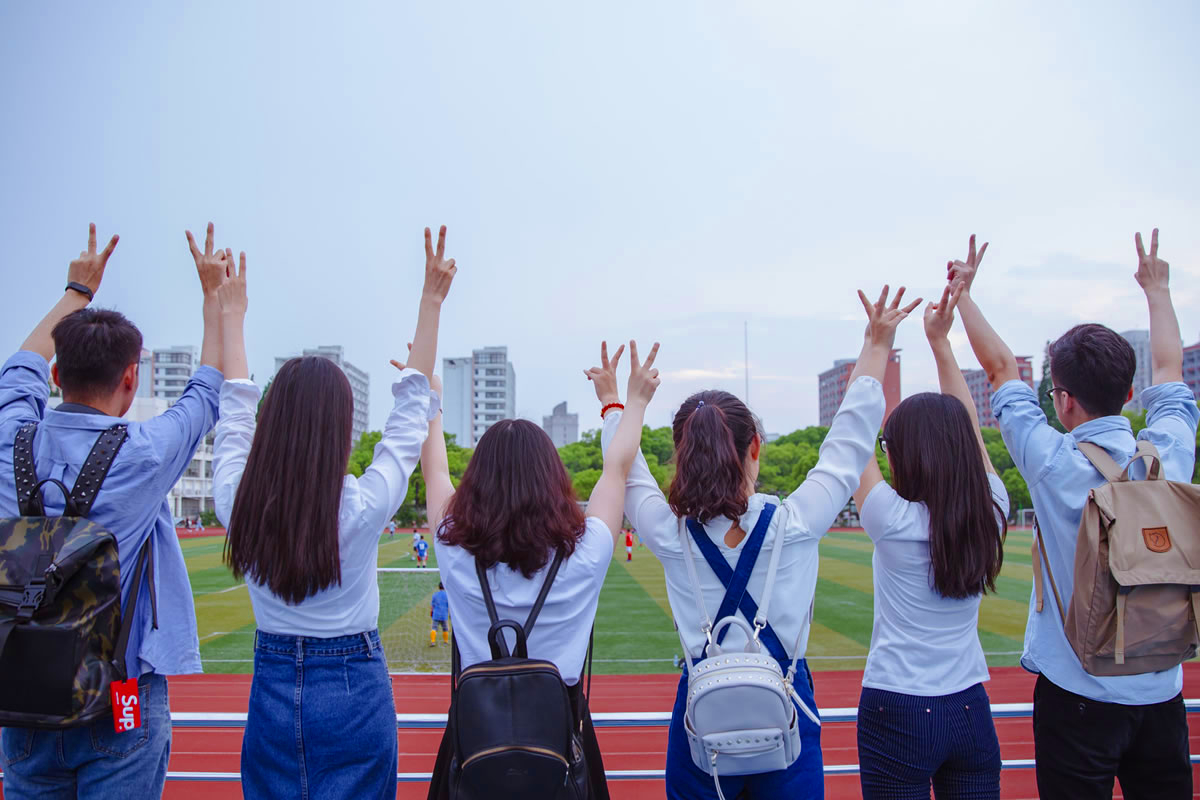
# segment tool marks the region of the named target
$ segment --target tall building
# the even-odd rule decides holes
[[[181,395],[189,379],[199,364],[199,354],[196,346],[176,346],[168,348],[153,349],[150,362],[152,374],[152,397],[164,399],[173,404]],[[145,365],[145,353],[138,369]]]
[[[1150,342],[1150,335],[1148,330],[1131,330],[1119,333],[1132,347],[1136,356],[1136,367],[1133,384],[1133,399],[1123,407],[1125,411],[1141,412],[1144,408],[1141,402],[1141,391],[1151,385],[1152,375],[1152,360]]]
[[[352,428],[352,443],[357,443],[363,434],[367,431],[369,423],[369,374],[346,360],[344,356],[344,349],[340,344],[307,349],[302,352],[301,357],[318,357],[327,359],[337,365],[348,379],[352,392],[354,406]],[[275,357],[275,373],[291,358],[285,357]]]
[[[152,351],[143,347],[140,354],[138,371],[139,381],[136,397],[154,397],[154,392],[155,380]]]
[[[1200,341],[1183,349],[1183,380],[1192,391],[1195,398],[1200,402]]]
[[[856,363],[856,359],[841,359],[834,362],[833,368],[819,374],[819,425],[829,427],[847,391],[849,378]],[[900,350],[892,349],[886,367],[883,385],[886,406],[884,419],[885,422],[901,399]]]
[[[567,412],[567,402],[564,401],[554,407],[551,415],[543,417],[543,428],[550,437],[556,449],[578,441],[578,414],[571,414]]]
[[[994,391],[985,371],[981,369],[961,370],[974,404],[980,427],[998,428],[998,424],[991,407],[991,398]],[[1015,358],[1018,366],[1018,376],[1021,381],[1034,389],[1032,361],[1030,356],[1019,356]]]
[[[515,372],[504,345],[475,349],[470,357],[443,358],[443,387],[444,431],[454,435],[459,446],[472,448],[490,426],[501,420],[515,417]]]

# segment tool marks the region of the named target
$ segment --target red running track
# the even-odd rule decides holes
[[[676,675],[600,676],[593,680],[592,708],[598,712],[633,712],[671,709],[678,680]],[[184,729],[174,732],[170,770],[177,772],[238,772],[241,729]],[[176,677],[171,679],[171,706],[177,712],[246,712],[251,676],[211,676]],[[666,728],[604,729],[597,731],[608,769],[660,769],[665,762]],[[445,676],[393,676],[397,710],[409,713],[443,713],[449,704],[448,680]],[[401,772],[429,772],[442,732],[434,730],[402,730],[398,732]],[[856,707],[862,674],[852,670],[815,673],[816,694],[823,708]],[[987,686],[992,703],[1031,702],[1034,677],[1019,668],[997,668]],[[822,734],[825,764],[857,764],[854,723],[829,723]],[[1030,719],[997,719],[997,730],[1005,759],[1026,759],[1034,757]],[[167,800],[230,799],[242,797],[239,785],[232,783],[186,783],[171,781],[164,796]],[[1008,800],[1037,798],[1035,777],[1032,769],[1012,769],[1002,774],[1002,796]],[[614,800],[657,800],[663,797],[662,781],[613,781],[609,786]],[[828,800],[860,798],[857,775],[826,777],[825,786]],[[1200,697],[1200,664],[1186,664],[1185,669],[1185,697]],[[428,784],[402,784],[396,797],[401,800],[425,798]],[[1200,753],[1200,731],[1191,736],[1191,752]],[[1196,771],[1197,784],[1200,788],[1200,771]]]

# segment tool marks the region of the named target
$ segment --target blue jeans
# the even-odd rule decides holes
[[[138,681],[142,723],[141,728],[121,733],[115,732],[111,715],[107,715],[91,725],[59,731],[24,728],[4,728],[0,743],[4,772],[3,788],[5,800],[104,800],[160,797],[163,790],[171,744],[171,727],[167,679],[162,675],[144,674]]]
[[[864,687],[860,699],[857,726],[860,778],[864,800],[929,800],[931,783],[938,800],[999,800],[1001,755],[987,693],[980,683],[965,690],[951,695],[932,697],[913,696]]]
[[[342,798],[394,800],[397,789],[398,743],[394,701],[385,657],[377,629],[366,633],[325,639],[278,635],[259,631],[256,637],[254,671],[241,759],[242,787],[246,800],[338,800]]]
[[[741,798],[748,800],[780,800],[787,799],[820,800],[824,797],[824,778],[819,726],[798,710],[798,723],[801,727],[801,752],[799,758],[788,769],[758,774],[720,777],[722,791],[728,799]],[[665,778],[667,800],[708,800],[717,798],[713,777],[694,764],[684,726],[686,708],[687,674],[686,669],[681,677],[669,730]],[[813,693],[811,679],[805,660],[800,659],[795,680],[796,692],[814,713],[818,713]]]

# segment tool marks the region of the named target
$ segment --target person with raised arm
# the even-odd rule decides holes
[[[137,681],[137,703],[141,711],[141,727],[117,732],[110,714],[90,724],[59,730],[4,726],[2,744],[5,797],[20,800],[49,797],[124,798],[158,797],[163,790],[172,735],[166,676],[202,672],[191,587],[167,497],[216,420],[221,383],[217,290],[226,277],[229,251],[213,249],[213,225],[209,223],[203,253],[187,233],[202,291],[204,330],[201,363],[174,404],[162,414],[140,423],[123,420],[138,393],[143,337],[133,323],[116,311],[90,307],[118,241],[117,235],[98,251],[95,224],[89,227],[87,249],[69,264],[65,292],[0,371],[0,517],[21,517],[14,468],[14,443],[20,430],[33,425],[33,470],[39,477],[57,479],[69,488],[76,483],[93,447],[108,433],[125,433],[85,517],[115,536],[120,564],[121,607],[130,625],[126,650],[120,654],[126,678]],[[65,514],[65,497],[50,489],[42,495],[46,517]],[[51,379],[62,389],[64,403],[47,411]],[[52,675],[63,666],[51,659],[35,668]],[[136,569],[144,554],[149,568]]]
[[[1062,607],[1068,607],[1073,590],[1077,533],[1089,493],[1107,481],[1080,448],[1081,443],[1096,445],[1135,481],[1147,477],[1144,460],[1132,461],[1139,441],[1151,442],[1158,450],[1163,478],[1189,483],[1194,469],[1196,432],[1200,414],[1193,394],[1182,380],[1182,353],[1179,328],[1170,295],[1168,263],[1158,257],[1158,232],[1155,228],[1147,254],[1140,233],[1135,236],[1138,263],[1135,278],[1144,292],[1149,310],[1153,383],[1140,394],[1147,411],[1146,427],[1135,436],[1121,408],[1131,399],[1137,357],[1123,337],[1101,324],[1077,324],[1049,346],[1052,403],[1066,434],[1050,426],[1033,390],[1019,380],[1013,353],[987,322],[972,293],[986,244],[977,253],[972,235],[966,260],[948,262],[948,280],[962,291],[959,309],[973,349],[995,388],[991,404],[1013,462],[1027,482],[1037,516],[1037,531]],[[1039,606],[1035,579],[1021,664],[1039,676],[1034,691],[1034,729],[1037,778],[1041,798],[1110,798],[1117,777],[1125,797],[1171,800],[1193,796],[1181,667],[1138,674],[1099,676],[1087,673],[1067,638],[1057,601]]]
[[[446,228],[441,227],[435,252],[429,229],[425,229],[425,270],[411,362],[392,385],[394,401],[371,464],[360,478],[348,474],[354,404],[349,381],[334,363],[318,357],[293,358],[278,369],[255,422],[261,390],[249,380],[243,330],[247,304],[245,254],[239,270],[219,290],[227,380],[220,397],[222,418],[216,429],[213,478],[216,513],[228,530],[224,556],[236,577],[245,579],[257,622],[253,679],[241,757],[242,788],[246,798],[317,797],[327,800],[396,797],[398,756],[394,699],[378,626],[377,544],[380,531],[402,503],[439,400],[430,386],[440,310],[456,272],[455,260],[444,258]]]
[[[734,625],[713,636],[709,621],[740,613],[782,671],[792,677],[794,724],[800,727],[800,755],[786,770],[715,777],[694,763],[684,719],[687,706],[688,673],[682,675],[670,725],[666,766],[666,795],[673,800],[727,797],[766,798],[824,796],[819,715],[805,658],[818,570],[818,544],[850,498],[868,461],[873,458],[875,441],[885,410],[882,382],[898,325],[921,301],[902,307],[903,287],[889,305],[886,285],[875,304],[858,292],[868,318],[863,346],[843,401],[820,450],[819,461],[802,484],[784,500],[754,492],[764,438],[758,420],[741,400],[724,391],[702,391],[686,399],[673,417],[676,475],[664,496],[639,449],[625,485],[625,513],[664,569],[669,602],[689,661],[704,658],[713,643],[729,654],[749,645],[747,633]],[[611,362],[603,352],[601,370],[589,373],[602,408],[605,468],[611,459],[625,457],[620,434],[626,428],[629,408],[621,409],[614,376],[619,351]],[[771,554],[777,542],[783,544],[768,619],[758,620],[760,604],[765,607],[770,558],[759,558],[759,554]],[[688,560],[696,570],[700,597],[694,591]]]
[[[603,581],[610,565],[623,518],[623,488],[640,439],[645,410],[660,381],[654,364],[659,346],[655,343],[643,363],[638,359],[636,342],[630,342],[631,363],[627,420],[616,433],[615,455],[607,461],[584,510],[580,510],[569,476],[549,436],[537,425],[521,419],[503,420],[490,426],[480,439],[456,490],[451,481],[440,417],[434,420],[420,460],[427,493],[428,520],[454,626],[453,640],[463,670],[492,658],[488,639],[490,615],[481,580],[485,580],[498,619],[525,621],[549,577],[548,593],[527,638],[528,656],[553,663],[565,684],[581,730],[589,799],[602,800],[609,797],[602,762],[581,680],[591,647],[591,634]],[[448,797],[453,774],[455,730],[448,724],[438,756],[429,793],[431,800]],[[509,796],[512,786],[497,786],[500,796]]]
[[[885,482],[876,459],[870,459],[854,496],[863,527],[873,542],[874,623],[857,718],[860,779],[864,800],[907,797],[928,799],[931,787],[939,800],[999,798],[1001,755],[984,683],[990,677],[977,629],[982,594],[994,591],[1001,566],[1009,502],[1005,487],[990,462],[966,381],[958,367],[948,337],[962,289],[946,287],[939,303],[926,306],[923,325],[936,362],[941,393],[922,393],[903,399],[886,421],[878,443],[888,459],[893,486]]]

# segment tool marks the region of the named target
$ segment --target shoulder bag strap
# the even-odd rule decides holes
[[[1045,547],[1040,525],[1035,514],[1034,523],[1034,535],[1036,544],[1033,553],[1033,562],[1036,610],[1040,612],[1043,606],[1042,597],[1043,593],[1042,580],[1043,574],[1048,577],[1061,620],[1065,623],[1066,615],[1050,566]]]
[[[688,536],[685,530],[685,519],[678,519],[678,534],[682,551],[682,557],[685,562],[699,612],[702,620],[701,631],[711,645],[711,638],[712,622],[708,614],[694,561]],[[689,675],[693,670],[693,660],[683,637],[682,631],[676,623],[677,634],[679,633],[682,648],[689,670]]]
[[[495,625],[499,620],[490,588],[487,577],[486,570],[476,558],[475,563],[476,574],[481,587],[483,598],[488,615],[490,624]]]
[[[1134,456],[1123,472],[1122,477],[1128,480],[1129,467],[1140,459],[1145,459],[1147,471],[1146,480],[1158,480],[1163,479],[1161,472],[1161,461],[1159,451],[1151,442],[1139,439]]]
[[[756,638],[767,624],[768,620],[768,610],[772,597],[779,564],[782,553],[786,519],[782,516],[776,530],[776,537],[772,548],[764,589],[764,594],[753,622]],[[764,509],[771,508],[773,513],[776,507],[772,504],[768,504]]]
[[[527,639],[540,613],[554,580],[565,557],[565,552],[560,547],[556,552],[548,570],[537,598],[523,627]]]
[[[14,440],[13,453],[14,474],[19,514],[23,516],[44,516],[44,511],[40,495],[37,489],[38,483],[33,454],[33,444],[39,423],[30,422],[20,428]]]
[[[152,547],[152,540],[148,539],[140,551],[133,579],[128,606],[122,610],[121,624],[114,648],[113,663],[117,671],[118,678],[123,680],[131,676],[127,675],[126,652],[132,626],[135,620],[138,597],[141,591],[141,585],[143,577],[146,573]]]
[[[1077,448],[1101,474],[1108,482],[1117,482],[1125,480],[1124,472],[1104,449],[1093,443],[1080,441],[1075,443]]]
[[[71,496],[81,516],[86,518],[90,513],[98,492],[127,436],[127,425],[115,425],[100,434],[84,462],[71,492]]]

